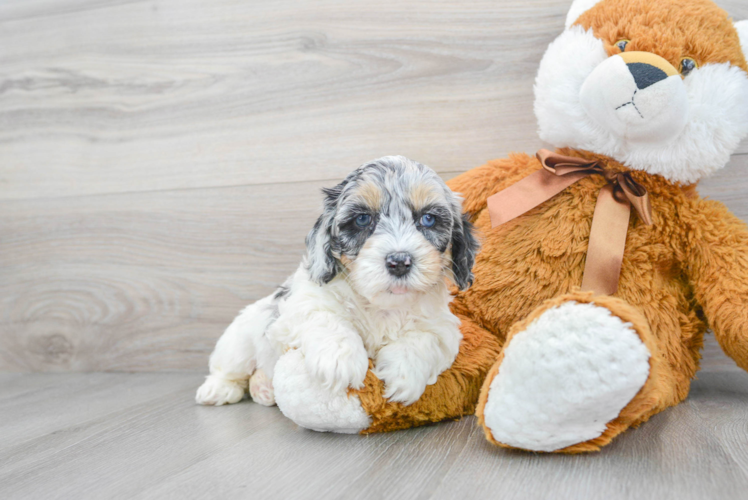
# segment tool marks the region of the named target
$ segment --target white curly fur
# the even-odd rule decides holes
[[[218,405],[239,402],[248,387],[253,400],[266,405],[277,403],[283,412],[299,425],[316,430],[356,433],[370,424],[358,398],[347,396],[348,388],[362,388],[371,358],[376,376],[385,383],[385,398],[408,405],[414,403],[431,383],[454,362],[462,336],[458,318],[451,313],[448,280],[454,279],[456,244],[470,253],[462,253],[465,269],[455,271],[468,281],[475,248],[467,223],[462,222],[460,201],[430,169],[400,157],[387,157],[366,170],[356,172],[329,194],[325,211],[308,239],[308,254],[293,276],[275,293],[247,307],[224,332],[210,358],[210,375],[196,393],[198,404]],[[388,206],[379,208],[375,228],[350,255],[332,255],[333,237],[350,227],[350,210],[361,210],[362,197],[355,182],[360,182],[362,192],[370,193],[373,181],[382,188]],[[442,217],[441,224],[428,234],[416,224],[420,216],[411,212],[423,199],[426,192],[427,205]],[[395,275],[385,262],[393,254],[408,253],[412,263],[406,275]],[[348,241],[355,241],[361,233],[352,233]],[[319,275],[332,277],[320,283]]]

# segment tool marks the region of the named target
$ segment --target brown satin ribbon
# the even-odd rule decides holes
[[[613,295],[617,290],[630,214],[632,205],[645,224],[652,225],[651,204],[646,189],[635,181],[628,172],[612,172],[604,170],[597,162],[561,155],[542,148],[537,154],[543,168],[487,199],[492,227],[496,227],[521,215],[554,196],[581,179],[594,174],[601,175],[609,182],[599,191],[591,228],[581,290]]]

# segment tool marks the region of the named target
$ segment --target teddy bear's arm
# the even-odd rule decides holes
[[[537,159],[526,154],[512,154],[508,158],[493,160],[481,166],[468,171],[448,181],[448,185],[453,191],[461,194],[463,198],[463,209],[465,213],[476,214],[486,207],[486,199],[496,193],[532,172],[540,168],[540,164]]]
[[[722,348],[741,368],[748,370],[748,227],[736,217],[722,204],[714,201],[701,201],[691,221],[687,222],[686,242],[689,260],[688,265],[689,275],[697,301],[701,304],[709,324]]]

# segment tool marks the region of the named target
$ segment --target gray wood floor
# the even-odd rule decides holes
[[[253,498],[436,499],[646,499],[744,499],[748,490],[748,374],[703,372],[693,386],[689,400],[623,435],[599,454],[572,456],[539,455],[503,450],[487,444],[473,417],[428,427],[366,437],[315,433],[297,428],[277,410],[246,401],[229,407],[200,407],[191,402],[194,390],[202,378],[196,374],[0,374],[0,499],[102,498],[209,499]]]

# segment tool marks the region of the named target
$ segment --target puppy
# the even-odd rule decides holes
[[[361,388],[372,358],[375,375],[385,383],[387,399],[408,405],[417,401],[427,387],[454,362],[462,338],[458,320],[448,308],[451,298],[448,281],[465,290],[473,281],[472,268],[478,246],[471,223],[462,214],[460,197],[451,191],[432,169],[401,156],[387,156],[361,166],[334,188],[324,190],[324,210],[306,239],[307,253],[298,269],[275,293],[245,308],[220,338],[210,358],[210,374],[196,394],[198,404],[219,405],[241,401],[247,388],[256,403],[274,405],[273,378],[276,361],[290,349],[300,350],[307,370],[327,390],[335,392]]]

